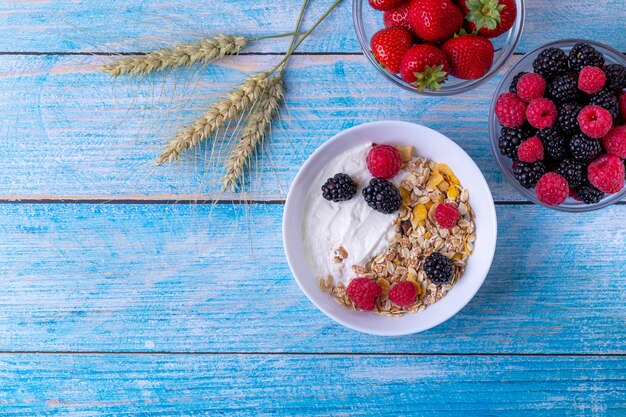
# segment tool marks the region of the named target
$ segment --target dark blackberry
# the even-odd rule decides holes
[[[586,66],[591,66],[602,67],[604,64],[604,56],[592,46],[584,43],[578,43],[570,50],[569,57],[569,66],[570,70],[578,72]]]
[[[576,76],[572,74],[563,74],[553,79],[548,85],[548,97],[552,98],[557,103],[561,103],[575,101],[579,98],[578,81]]]
[[[375,210],[386,214],[390,214],[395,212],[401,208],[402,204],[402,199],[399,191],[393,183],[381,178],[373,178],[370,182],[369,186],[363,189],[363,196],[368,205]]]
[[[576,194],[581,201],[586,204],[594,204],[599,202],[603,197],[604,193],[593,186],[589,184],[584,184],[576,189]]]
[[[534,135],[532,129],[525,125],[513,128],[502,127],[501,131],[501,135],[499,139],[498,144],[501,154],[510,158],[515,159],[517,158],[517,151],[520,143]]]
[[[521,71],[515,75],[509,87],[509,91],[513,93],[517,94],[517,84],[520,79],[523,75],[527,74],[529,72]]]
[[[454,269],[452,261],[444,255],[438,252],[432,252],[426,259],[424,263],[424,270],[428,278],[435,284],[444,284],[450,282],[453,275]]]
[[[615,93],[611,90],[605,88],[597,93],[591,96],[589,104],[593,105],[597,105],[604,108],[609,111],[613,119],[617,119],[619,115],[619,106],[617,97]]]
[[[579,186],[584,182],[586,177],[585,172],[586,167],[584,163],[571,159],[564,159],[559,165],[556,169],[556,172],[565,178],[571,188],[575,188]]]
[[[515,166],[513,171],[516,179],[524,188],[532,188],[536,185],[539,180],[546,172],[545,164],[541,161],[534,162],[530,163],[519,161]]]
[[[565,134],[570,136],[580,131],[580,126],[578,122],[577,117],[582,107],[576,103],[565,103],[560,106],[558,112],[558,116],[556,124],[561,130]]]
[[[328,179],[322,187],[323,197],[327,200],[337,202],[349,200],[355,196],[357,191],[356,183],[347,174],[341,173],[337,173],[333,177]]]
[[[606,76],[606,82],[605,87],[614,90],[621,90],[626,88],[626,69],[623,65],[617,64],[609,64],[604,68],[604,72]]]
[[[544,146],[545,155],[550,159],[556,161],[560,161],[566,157],[568,153],[567,145],[567,141],[565,137],[558,127],[552,127],[537,131],[537,135],[541,140]]]
[[[551,47],[543,50],[538,56],[533,63],[533,68],[536,73],[538,73],[547,79],[551,79],[568,71],[568,60],[567,55],[562,49]]]
[[[569,147],[571,154],[575,160],[583,162],[588,162],[596,158],[603,151],[600,142],[596,139],[590,137],[582,133],[578,133],[571,138]]]

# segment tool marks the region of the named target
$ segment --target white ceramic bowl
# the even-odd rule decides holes
[[[421,125],[398,121],[381,121],[356,126],[340,133],[325,143],[313,153],[301,168],[291,187],[285,207],[283,221],[283,241],[288,262],[297,283],[312,303],[330,318],[349,328],[374,335],[395,336],[416,333],[432,328],[449,319],[464,307],[478,291],[488,274],[496,248],[497,228],[496,210],[490,190],[484,177],[476,164],[458,145],[440,133]],[[303,244],[302,221],[305,200],[308,190],[320,188],[322,184],[312,184],[319,172],[331,158],[353,147],[372,142],[393,145],[413,145],[418,154],[449,165],[465,187],[469,189],[470,202],[475,212],[476,237],[474,254],[469,258],[465,274],[444,298],[422,312],[395,318],[378,315],[372,313],[347,309],[336,303],[330,295],[321,291],[317,279],[310,270]]]

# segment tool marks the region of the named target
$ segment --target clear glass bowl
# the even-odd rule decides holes
[[[522,57],[502,78],[495,91],[489,111],[489,132],[491,149],[494,157],[500,169],[510,184],[526,198],[536,204],[556,210],[568,212],[588,212],[606,207],[622,199],[626,194],[626,187],[618,193],[606,196],[596,204],[587,205],[570,197],[560,206],[548,206],[539,201],[534,189],[527,189],[521,186],[514,177],[512,166],[512,160],[499,152],[498,143],[501,128],[495,115],[495,104],[498,96],[508,91],[509,86],[516,74],[521,71],[533,72],[532,63],[544,48],[554,47],[563,49],[567,54],[576,43],[584,42],[593,46],[604,55],[606,63],[618,63],[626,66],[626,57],[618,51],[608,46],[593,41],[577,39],[566,39],[545,44]]]
[[[525,13],[524,0],[516,0],[517,12],[515,23],[508,32],[496,38],[491,39],[495,50],[494,61],[492,67],[488,73],[480,79],[472,80],[463,80],[450,76],[438,91],[427,90],[422,93],[418,92],[416,88],[402,80],[400,76],[390,73],[379,64],[370,49],[370,38],[378,31],[384,28],[383,17],[383,12],[375,10],[370,7],[367,0],[353,0],[353,18],[356,34],[362,50],[364,54],[376,69],[386,78],[396,85],[412,92],[429,96],[445,96],[463,93],[471,90],[483,84],[499,71],[513,54],[522,33]]]

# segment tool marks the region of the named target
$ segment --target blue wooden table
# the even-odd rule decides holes
[[[449,98],[421,98],[392,87],[364,60],[353,32],[349,0],[343,3],[302,47],[288,69],[286,110],[255,165],[246,194],[221,194],[213,181],[221,172],[199,158],[154,170],[154,158],[174,132],[250,71],[270,67],[287,47],[288,38],[254,45],[244,55],[209,68],[153,77],[112,81],[96,69],[119,52],[139,52],[224,32],[255,36],[291,31],[301,1],[166,0],[80,1],[0,0],[0,415],[24,416],[45,415],[98,416],[145,415],[526,415],[624,416],[626,407],[626,205],[619,204],[592,214],[563,214],[528,204],[503,180],[490,154],[486,127],[488,106],[499,76],[471,93]],[[284,198],[298,167],[315,148],[341,130],[362,122],[385,119],[411,120],[439,130],[460,144],[478,163],[493,190],[499,218],[498,249],[490,275],[473,301],[454,318],[429,332],[402,338],[373,337],[346,330],[319,312],[297,288],[284,258],[280,234]],[[542,43],[566,37],[592,38],[626,52],[626,8],[623,0],[586,2],[527,0],[527,25],[513,61]],[[304,25],[308,27],[330,4],[330,0],[313,0]]]

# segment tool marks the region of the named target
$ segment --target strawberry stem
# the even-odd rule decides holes
[[[447,77],[447,72],[443,70],[444,65],[440,65],[436,66],[426,66],[423,72],[419,73],[417,71],[414,75],[416,76],[417,80],[411,84],[418,88],[416,89],[421,93],[428,89],[434,91],[439,90],[441,86]]]
[[[479,30],[484,27],[490,30],[494,30],[501,22],[500,12],[506,7],[497,0],[467,0],[466,5],[470,12],[466,16],[467,20],[476,24],[476,30]]]

